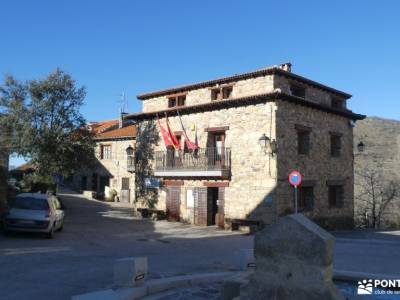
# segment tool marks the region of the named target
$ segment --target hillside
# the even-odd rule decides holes
[[[396,177],[400,178],[400,121],[386,119],[374,117],[370,117],[357,122],[354,129],[355,157],[355,210],[360,209],[360,202],[356,200],[360,194],[360,187],[359,189],[360,177],[356,174],[363,173],[367,167],[376,170],[380,170],[380,183],[386,183]],[[396,200],[391,206],[386,209],[385,220],[386,226],[400,226],[400,200]],[[365,150],[361,153],[358,152],[357,145],[361,140],[365,145]],[[400,189],[400,181],[399,186]]]

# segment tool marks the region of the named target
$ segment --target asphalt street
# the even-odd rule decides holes
[[[9,237],[0,236],[0,300],[47,299],[69,299],[73,295],[111,287],[113,279],[113,262],[119,258],[135,256],[147,256],[149,261],[149,278],[155,278],[176,275],[229,270],[236,269],[239,249],[253,247],[253,236],[221,230],[214,227],[199,227],[163,221],[154,222],[133,217],[131,208],[125,205],[104,203],[99,201],[85,199],[77,195],[70,194],[61,196],[67,208],[64,231],[56,233],[55,239],[50,240],[34,234],[20,234]],[[398,232],[382,233],[344,232],[335,234],[338,238],[336,243],[334,269],[396,275],[400,274],[400,238]]]

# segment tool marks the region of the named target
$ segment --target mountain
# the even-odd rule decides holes
[[[358,121],[354,129],[354,152],[355,190],[355,210],[360,209],[362,204],[356,199],[360,197],[361,190],[360,185],[362,182],[361,176],[365,174],[367,169],[376,170],[379,174],[377,183],[381,185],[385,185],[392,180],[398,182],[397,188],[400,189],[400,121],[386,119],[375,117],[369,117],[361,121]],[[385,227],[396,227],[400,226],[400,199],[395,199],[386,210],[383,218]],[[365,146],[363,153],[358,151],[357,146],[361,141]]]

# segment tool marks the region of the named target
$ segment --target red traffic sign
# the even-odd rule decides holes
[[[292,186],[296,187],[300,185],[302,180],[302,176],[301,173],[295,170],[290,173],[288,178],[289,182]]]

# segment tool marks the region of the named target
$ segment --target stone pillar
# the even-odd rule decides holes
[[[346,299],[332,282],[334,238],[332,235],[305,217],[301,214],[285,216],[274,224],[257,233],[255,241],[256,270],[249,278],[248,283],[241,287],[240,300],[259,300],[263,299],[278,300],[318,300],[322,299],[327,300]]]

